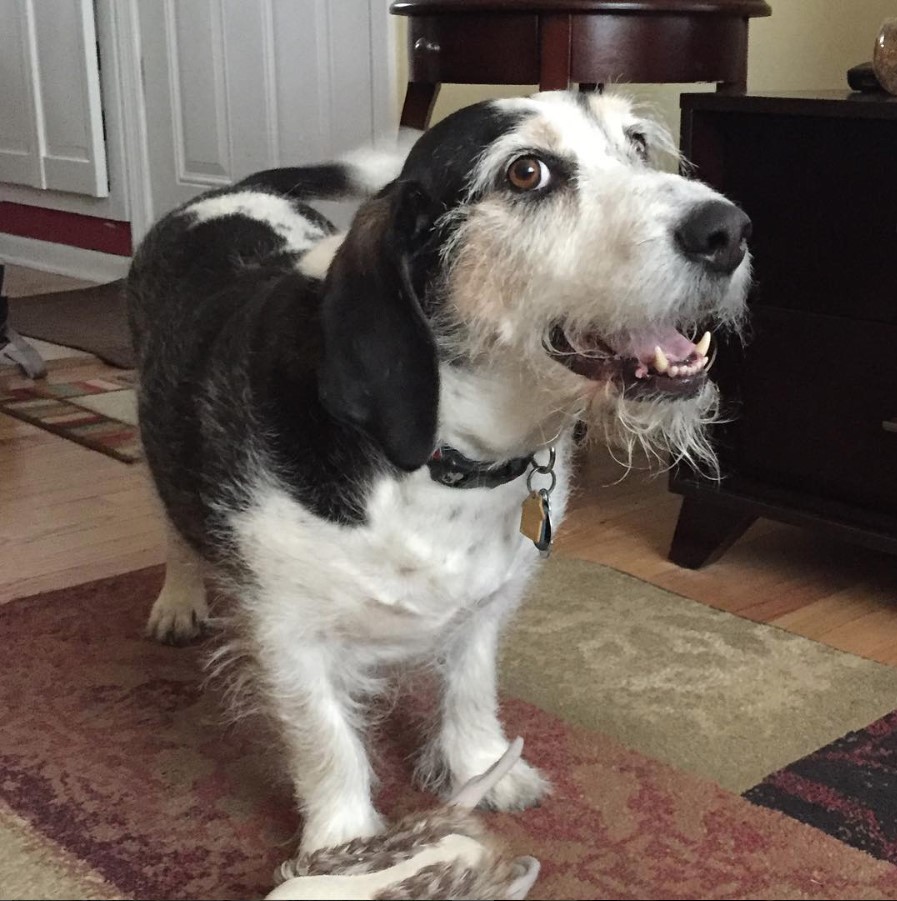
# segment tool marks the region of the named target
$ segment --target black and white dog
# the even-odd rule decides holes
[[[371,801],[373,774],[363,742],[365,700],[383,688],[390,664],[420,662],[438,671],[443,689],[440,713],[423,764],[425,778],[454,788],[489,767],[507,748],[496,701],[496,650],[503,625],[519,604],[541,555],[520,529],[521,507],[531,490],[548,489],[555,523],[567,501],[571,427],[581,418],[616,440],[706,462],[712,455],[702,431],[716,410],[716,391],[705,375],[710,335],[693,344],[699,327],[738,327],[749,281],[748,217],[706,186],[658,169],[658,155],[671,150],[668,135],[620,96],[558,93],[474,105],[451,116],[421,136],[397,170],[380,178],[358,163],[271,171],[190,202],[158,222],[137,252],[129,278],[130,313],[140,368],[139,409],[146,456],[172,528],[166,582],[151,614],[150,631],[163,641],[191,638],[207,616],[202,574],[210,570],[225,579],[238,604],[233,651],[251,661],[257,691],[283,729],[290,772],[305,821],[302,848],[308,851],[376,832],[382,822]],[[536,804],[548,787],[537,770],[522,761],[490,792],[487,803],[502,810]],[[345,237],[302,201],[367,189],[371,192]]]

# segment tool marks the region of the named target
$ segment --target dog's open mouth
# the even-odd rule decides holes
[[[650,329],[605,336],[592,333],[570,336],[561,325],[551,331],[549,355],[578,375],[594,381],[616,381],[624,387],[629,397],[644,397],[662,395],[685,398],[697,395],[706,381],[711,337],[708,331],[696,344],[674,327]]]

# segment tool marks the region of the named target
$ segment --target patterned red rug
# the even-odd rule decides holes
[[[881,859],[897,864],[897,710],[864,729],[849,733],[831,744],[771,775],[743,796],[759,805],[780,811]]]
[[[77,859],[108,883],[112,891],[129,898],[252,898],[269,891],[272,867],[290,853],[298,825],[286,787],[277,781],[269,745],[255,726],[223,728],[213,696],[200,691],[200,650],[160,647],[141,638],[144,615],[161,579],[157,568],[9,603],[0,609],[0,629],[7,661],[0,683],[0,799],[60,850],[61,857]],[[577,728],[535,707],[510,698],[503,705],[510,731],[525,736],[528,757],[551,775],[556,791],[541,808],[512,815],[486,815],[489,825],[505,837],[517,853],[532,853],[544,862],[534,898],[611,898],[628,899],[897,898],[897,869],[779,813],[757,806],[708,782],[628,750],[605,736]],[[416,724],[401,712],[383,726],[379,739],[380,806],[390,816],[432,804],[434,799],[411,789],[409,756],[416,743]]]

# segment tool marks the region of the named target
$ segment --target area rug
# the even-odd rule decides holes
[[[84,897],[169,898],[252,898],[269,890],[272,866],[290,853],[299,824],[277,772],[270,743],[256,722],[225,728],[214,693],[200,691],[202,649],[172,649],[142,639],[144,616],[161,583],[162,571],[156,568],[9,603],[0,610],[0,632],[13,666],[4,666],[0,689],[0,827],[18,837],[0,857],[0,874],[15,872],[8,858],[22,850],[17,897],[45,897],[39,877],[29,881],[28,867],[45,865],[47,856]],[[708,780],[628,748],[614,737],[579,726],[507,692],[502,710],[510,732],[525,736],[527,756],[550,775],[556,791],[540,808],[515,814],[488,815],[488,823],[519,853],[533,853],[544,863],[534,898],[897,898],[897,869],[789,817],[746,801]],[[427,698],[419,694],[400,704],[376,736],[381,808],[391,816],[432,804],[433,799],[410,788],[410,762]],[[571,584],[598,609],[619,578],[642,584],[599,566],[553,561],[536,587],[529,608],[560,607]],[[574,646],[566,658],[541,669],[545,682],[578,665]],[[581,619],[578,640],[587,641],[595,623]],[[674,644],[654,652],[669,659],[681,653]],[[625,626],[616,639],[622,647],[636,631]],[[606,692],[600,702],[615,703]]]
[[[762,783],[745,793],[745,797],[757,804],[788,814],[874,856],[897,864],[897,710],[862,729],[851,732],[832,743],[764,779]]]
[[[889,713],[897,703],[897,670],[821,644],[769,625],[759,624],[687,599],[615,570],[587,562],[570,560],[554,564],[519,616],[507,642],[503,664],[504,686],[510,693],[582,727],[608,734],[634,750],[714,781],[739,795],[774,771]]]
[[[129,334],[122,280],[110,283],[73,290],[23,297],[10,298],[10,323],[20,334],[92,353],[111,365],[129,369],[136,365]]]
[[[134,410],[135,404],[132,384],[126,379],[116,380],[95,378],[86,380],[63,382],[21,380],[20,384],[0,385],[0,411],[87,447],[127,463],[137,462],[142,457]]]
[[[0,802],[0,898],[13,899],[41,899],[45,901],[65,901],[82,898],[97,899],[120,898],[124,896],[88,865],[39,832],[24,818],[13,812],[7,805]]]

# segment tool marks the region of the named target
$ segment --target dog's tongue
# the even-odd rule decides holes
[[[656,347],[660,347],[670,362],[679,362],[688,360],[697,350],[696,345],[673,327],[662,329],[653,329],[616,335],[605,339],[615,352],[624,357],[635,358],[647,367],[655,358]]]

